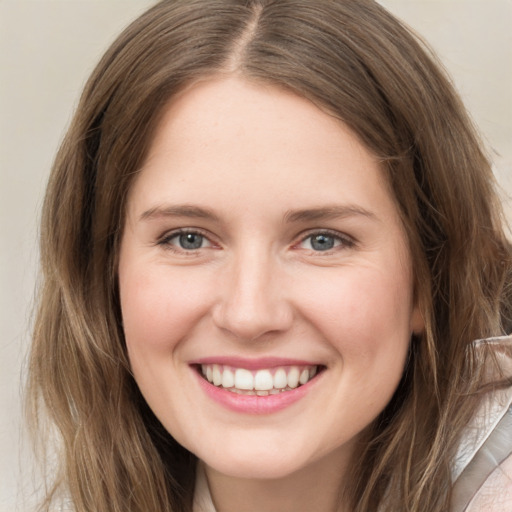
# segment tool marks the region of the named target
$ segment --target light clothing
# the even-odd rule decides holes
[[[509,456],[486,480],[482,486],[475,495],[468,506],[465,512],[512,512],[512,456]]]
[[[459,448],[452,471],[454,486],[451,512],[512,512],[512,389],[508,388],[491,393],[482,403],[474,419],[468,426]],[[477,345],[491,346],[502,369],[507,376],[512,375],[512,337],[508,336],[477,341]]]
[[[512,387],[489,394],[482,403],[474,419],[468,426],[462,438],[452,469],[452,479],[454,483],[451,512],[512,512]],[[477,349],[479,344],[491,345],[502,368],[507,376],[512,375],[512,336],[477,340]],[[216,512],[210,493],[203,465],[199,462],[197,473],[193,512]]]

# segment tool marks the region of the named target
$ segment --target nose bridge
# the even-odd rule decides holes
[[[215,316],[216,324],[223,329],[227,330],[239,339],[253,340],[267,333],[286,330],[290,325],[292,313],[285,296],[279,264],[277,257],[269,249],[251,243],[235,254],[226,271],[221,287],[221,296]]]

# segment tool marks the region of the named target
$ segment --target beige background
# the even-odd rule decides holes
[[[29,509],[31,460],[21,434],[20,399],[24,360],[30,335],[33,296],[36,287],[37,263],[37,219],[45,183],[52,160],[86,78],[106,47],[127,22],[154,2],[146,0],[0,0],[0,342],[0,512]],[[512,191],[512,0],[381,0],[383,4],[421,33],[439,54],[455,81],[494,158],[497,176],[506,191]]]

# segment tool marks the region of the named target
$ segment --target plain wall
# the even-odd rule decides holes
[[[147,0],[0,0],[0,328],[0,512],[27,511],[30,497],[26,488],[20,487],[21,474],[30,475],[31,457],[22,439],[20,392],[23,379],[23,366],[30,337],[33,301],[36,287],[38,220],[45,184],[53,158],[75,106],[84,82],[106,47],[128,22],[154,2]],[[423,35],[438,53],[451,74],[486,142],[495,162],[496,173],[506,192],[512,191],[512,0],[381,0],[383,4]]]

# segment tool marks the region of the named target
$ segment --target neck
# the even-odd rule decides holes
[[[262,512],[312,512],[347,512],[348,508],[343,505],[341,495],[343,476],[348,465],[336,452],[289,475],[275,479],[253,479],[234,477],[223,474],[208,466],[204,466],[212,498],[217,512]]]

